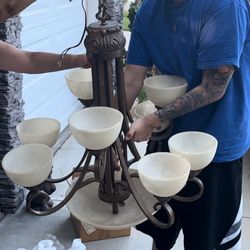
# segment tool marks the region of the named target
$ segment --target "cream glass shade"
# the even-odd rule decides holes
[[[88,149],[93,150],[100,150],[110,146],[114,143],[118,136],[120,132],[123,120],[123,116],[121,112],[115,109],[107,107],[89,107],[76,112],[70,117],[69,122],[69,127],[72,134],[78,143]]]
[[[49,118],[36,118],[32,119],[24,120],[16,126],[16,130],[19,138],[22,144],[37,143],[44,144],[50,147],[54,145],[58,138],[60,131],[60,124],[57,120]]]
[[[148,99],[152,101],[156,106],[163,107],[170,103],[174,101],[185,93],[187,89],[187,81],[183,78],[177,76],[165,75],[157,75],[145,79],[144,82],[145,91],[148,98]]]
[[[92,74],[91,69],[88,69],[79,68],[71,70],[67,73],[66,73],[65,77],[67,84],[68,87],[74,96],[75,95],[77,98],[85,100],[89,100],[93,99],[93,93],[92,78]]]
[[[112,205],[99,199],[98,194],[99,182],[94,182],[78,190],[73,197],[67,204],[67,206],[71,214],[83,223],[87,223],[92,225],[98,228],[106,230],[121,230],[141,223],[147,219],[146,217],[140,209],[132,194],[125,202],[126,206],[119,206],[119,214],[112,214]],[[147,192],[141,183],[139,178],[131,178],[134,184],[136,189],[140,195],[149,211],[153,214],[157,211],[154,210],[154,204],[158,202],[151,194]],[[91,178],[93,178],[93,173],[88,173],[84,180]],[[68,193],[73,187],[76,181],[74,179],[67,192]]]
[[[149,100],[147,101],[145,101],[136,105],[134,109],[134,113],[136,118],[140,118],[151,113],[153,113],[158,110],[156,108],[154,104],[155,103],[153,103]]]
[[[26,187],[32,187],[37,185],[43,182],[48,177],[52,167],[53,154],[52,150],[48,146],[41,144],[26,144],[12,150],[7,153],[4,157],[2,161],[2,165],[8,177],[14,182],[19,185]]]
[[[184,186],[187,181],[190,171],[190,163],[184,158],[178,155],[170,153],[162,152],[160,153],[155,153],[149,154],[141,158],[138,162],[138,173],[141,181],[146,190],[147,190],[154,195],[161,197],[170,197],[174,195],[180,191]]]
[[[180,155],[185,158],[190,162],[191,166],[191,170],[199,170],[207,166],[213,159],[215,155],[218,143],[216,138],[211,135],[206,133],[193,131],[185,132],[176,134],[169,139],[168,143],[170,152]]]

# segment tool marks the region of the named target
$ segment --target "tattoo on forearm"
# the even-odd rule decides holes
[[[234,71],[234,66],[224,66],[216,69],[212,69],[204,70],[203,73],[202,83],[198,86],[181,97],[174,102],[159,110],[155,113],[159,118],[161,122],[168,120],[170,120],[202,107],[214,102],[220,99],[224,94]]]

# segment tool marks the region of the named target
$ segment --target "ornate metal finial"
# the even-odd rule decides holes
[[[97,12],[96,17],[100,22],[101,20],[101,24],[104,25],[108,23],[105,21],[111,20],[111,16],[107,9],[108,9],[106,4],[105,1],[106,0],[99,0],[98,13]]]

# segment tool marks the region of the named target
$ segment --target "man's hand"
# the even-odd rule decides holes
[[[132,124],[126,136],[126,140],[133,140],[137,142],[146,141],[150,138],[152,133],[153,129],[158,127],[162,124],[161,123],[158,117],[153,113],[138,119]]]
[[[91,61],[86,55],[87,54],[85,54],[81,56],[82,58],[82,67],[85,68],[90,68],[92,66]]]

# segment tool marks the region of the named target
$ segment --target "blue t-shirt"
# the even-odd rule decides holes
[[[229,161],[242,157],[249,147],[250,143],[250,36],[249,32],[250,12],[247,0],[187,0],[179,7],[170,7],[167,0],[144,0],[142,5],[136,16],[130,42],[127,63],[144,66],[152,66],[154,63],[162,74],[178,75],[187,79],[189,90],[200,84],[202,79],[202,70],[213,68],[224,65],[235,65],[236,69],[223,98],[214,103],[174,119],[175,132],[190,131],[202,131],[211,134],[217,138],[219,143],[217,152],[214,161],[218,162]]]

